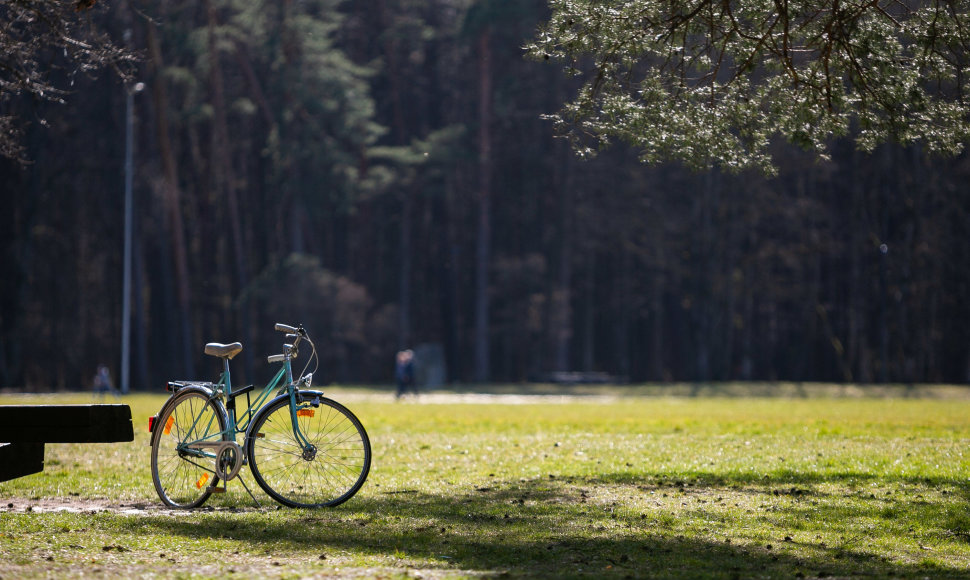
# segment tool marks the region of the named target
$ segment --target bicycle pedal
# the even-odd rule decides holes
[[[225,487],[221,487],[209,486],[208,491],[212,493],[224,493],[227,491]]]

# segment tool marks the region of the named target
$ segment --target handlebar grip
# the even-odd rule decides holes
[[[276,323],[275,330],[292,334],[298,334],[299,332],[297,328],[284,324],[280,323]]]
[[[278,355],[271,355],[267,357],[268,364],[269,363],[276,363],[283,362],[285,359],[285,355],[280,354]]]

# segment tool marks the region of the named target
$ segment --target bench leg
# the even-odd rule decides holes
[[[0,443],[0,482],[5,481],[32,474],[42,472],[44,467],[44,443],[22,442],[18,443]]]

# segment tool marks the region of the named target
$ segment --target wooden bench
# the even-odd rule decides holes
[[[49,443],[96,443],[129,442],[134,440],[130,406],[116,404],[112,405],[20,405],[0,406],[0,482],[43,471],[44,465],[44,444]]]

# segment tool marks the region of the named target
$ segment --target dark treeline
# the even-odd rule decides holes
[[[131,380],[133,387],[158,389],[165,379],[213,376],[219,366],[202,355],[203,342],[242,340],[246,348],[233,369],[250,381],[266,378],[265,356],[280,348],[272,322],[304,323],[324,355],[318,382],[391,381],[394,351],[423,343],[442,344],[450,381],[522,381],[559,370],[600,371],[630,381],[680,380],[967,381],[970,377],[970,196],[968,159],[927,159],[918,149],[887,146],[868,156],[836,142],[830,162],[779,146],[777,178],[643,166],[634,153],[617,146],[586,162],[577,158],[540,115],[555,111],[576,86],[555,64],[528,61],[521,50],[547,12],[543,1],[404,0],[267,2],[193,1],[102,3],[87,17],[140,55],[134,104],[134,219]],[[30,124],[25,143],[29,166],[0,161],[0,245],[4,271],[0,297],[0,386],[72,388],[89,385],[98,363],[107,362],[118,376],[122,323],[125,125],[128,86],[106,71],[96,77],[64,74],[71,93],[65,105],[21,100],[6,106]]]

